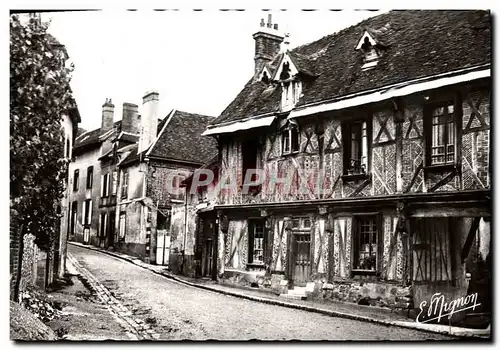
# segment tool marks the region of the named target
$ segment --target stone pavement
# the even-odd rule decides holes
[[[90,273],[83,267],[68,253],[67,257],[70,262],[83,279],[87,282],[90,287],[96,294],[104,305],[106,305],[110,313],[114,315],[119,323],[127,330],[127,334],[131,340],[155,340],[159,338],[158,334],[152,330],[146,322],[138,318],[133,318],[133,313],[111,294],[109,290]]]
[[[190,278],[184,276],[180,277],[171,273],[163,266],[154,265],[148,264],[135,257],[128,255],[74,242],[67,243],[97,251],[122,259],[160,275],[184,284],[194,287],[217,292],[223,294],[254,301],[332,316],[367,322],[412,329],[447,335],[462,337],[471,337],[490,338],[490,329],[485,330],[469,329],[439,325],[417,323],[413,320],[385,309],[340,302],[324,302],[304,300],[284,300],[278,296],[272,293],[254,289],[237,287],[222,284],[211,280]]]

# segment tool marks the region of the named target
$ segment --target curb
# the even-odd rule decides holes
[[[454,327],[460,329],[453,331],[447,326],[438,325],[443,329],[435,329],[435,325],[428,325],[411,322],[397,321],[390,321],[353,314],[346,313],[304,305],[297,304],[239,293],[230,291],[222,290],[208,286],[192,283],[184,280],[176,276],[159,272],[151,268],[137,258],[133,258],[108,251],[95,247],[86,245],[76,242],[68,242],[68,244],[100,252],[131,263],[159,275],[185,285],[243,299],[305,311],[317,313],[333,317],[337,317],[389,326],[416,330],[424,332],[456,337],[462,339],[466,338],[489,339],[491,335],[483,335],[473,334],[479,330]],[[462,334],[468,332],[472,334]]]

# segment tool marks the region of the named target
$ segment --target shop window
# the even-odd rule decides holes
[[[264,264],[265,234],[265,225],[263,220],[254,220],[249,223],[249,240],[250,246],[249,263],[254,264]]]
[[[379,224],[379,219],[377,215],[372,215],[370,216],[362,216],[354,217],[353,227],[354,231],[353,237],[354,239],[353,245],[354,249],[353,270],[363,272],[376,272],[377,270],[379,255],[379,248],[380,240],[379,235],[380,231]]]

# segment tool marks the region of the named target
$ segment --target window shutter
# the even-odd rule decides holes
[[[82,215],[82,220],[81,218],[82,225],[84,225],[87,223],[85,222],[86,216],[86,204],[87,203],[83,202]]]
[[[100,196],[103,197],[104,195],[104,175],[101,175],[101,185]]]
[[[117,171],[113,171],[112,174],[112,195],[116,195],[117,191],[117,185],[118,181],[117,177],[118,175]]]
[[[89,200],[89,207],[88,220],[88,224],[91,224],[92,218],[92,200]]]
[[[253,263],[254,247],[254,225],[251,223],[249,223],[249,248],[248,261],[249,263]]]

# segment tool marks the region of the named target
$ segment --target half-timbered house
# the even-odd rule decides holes
[[[477,290],[482,304],[489,304],[488,290],[490,251],[490,191],[492,179],[490,169],[491,19],[489,11],[391,11],[289,51],[286,36],[280,34],[269,18],[255,35],[255,71],[242,90],[205,132],[219,140],[219,182],[229,185],[218,192],[217,270],[219,277],[235,276],[267,286],[288,297],[314,296],[354,302],[404,308],[416,307],[439,291],[451,299]]]

